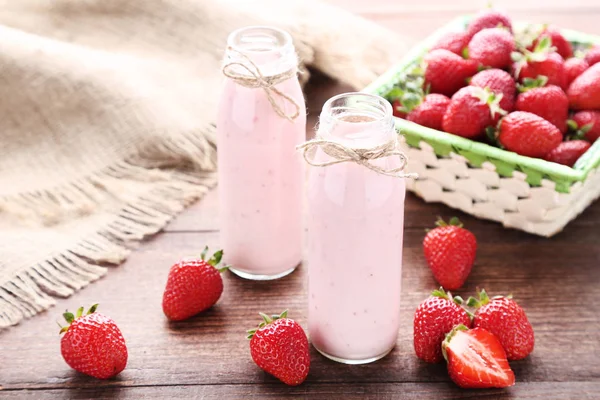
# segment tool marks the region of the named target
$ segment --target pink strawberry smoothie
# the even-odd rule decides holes
[[[309,271],[309,332],[312,343],[324,355],[339,362],[358,364],[374,361],[386,355],[395,345],[399,329],[405,187],[404,179],[382,175],[356,163],[345,162],[325,167],[310,167],[308,189],[308,239],[307,260]],[[350,147],[374,147],[395,138],[396,133],[391,126],[391,107],[378,103],[382,109],[378,112],[356,110],[355,106],[335,107],[336,99],[347,94],[334,97],[324,106],[318,134],[323,138],[336,141]],[[384,168],[397,168],[401,164],[397,156],[370,161]],[[326,161],[332,159],[319,149],[315,155],[315,161]],[[355,96],[369,96],[378,101],[376,96],[351,94]]]
[[[274,87],[289,96],[299,105],[299,116],[291,121],[277,114],[270,102],[264,89],[244,87],[231,79],[226,80],[221,98],[217,124],[218,136],[218,167],[221,238],[225,261],[233,266],[232,272],[249,279],[274,279],[291,273],[301,261],[302,255],[303,162],[294,147],[305,140],[306,113],[302,91],[295,73],[293,77],[278,84]],[[289,34],[273,28],[261,27],[249,27],[234,32],[230,35],[228,45],[236,51],[228,50],[225,62],[239,62],[254,69],[238,52],[242,52],[254,62],[264,76],[273,76],[297,67],[297,59]],[[273,98],[287,115],[292,115],[297,108],[274,93]],[[249,75],[248,71],[240,67],[235,67],[237,72]]]

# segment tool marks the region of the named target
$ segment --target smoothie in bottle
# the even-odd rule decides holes
[[[312,343],[322,354],[336,361],[351,364],[369,363],[383,357],[395,346],[399,328],[405,188],[403,169],[405,159],[396,154],[368,160],[375,170],[353,161],[344,159],[347,155],[334,153],[323,146],[314,146],[313,162],[322,166],[309,166],[308,194],[308,242],[307,257],[309,280],[309,332]],[[334,97],[324,105],[316,138],[336,143],[351,149],[367,149],[389,144],[395,147],[397,134],[394,128],[390,103],[379,97],[361,93],[349,93]]]
[[[233,32],[229,35],[223,70],[226,80],[221,98],[217,125],[218,137],[218,176],[220,211],[221,241],[226,262],[232,265],[231,271],[244,278],[258,280],[275,279],[291,273],[302,260],[302,238],[303,162],[294,147],[304,141],[306,120],[304,99],[297,76],[297,58],[290,34],[272,27],[247,27]]]

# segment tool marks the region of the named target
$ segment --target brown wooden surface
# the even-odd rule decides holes
[[[600,343],[600,307],[597,292],[600,282],[600,202],[596,203],[552,240],[539,238],[455,212],[441,205],[427,204],[412,195],[407,198],[402,304],[402,326],[396,347],[390,355],[376,363],[362,366],[346,366],[324,359],[313,349],[311,371],[306,382],[298,388],[287,387],[258,369],[251,360],[244,332],[258,322],[258,311],[273,313],[288,308],[291,316],[306,326],[306,269],[302,267],[292,275],[274,282],[254,284],[225,273],[225,292],[217,306],[202,315],[181,323],[168,323],[161,312],[162,292],[170,265],[184,255],[197,254],[204,245],[219,246],[217,192],[211,192],[205,199],[185,212],[156,237],[141,245],[125,264],[110,271],[106,277],[67,299],[59,300],[57,307],[0,334],[0,398],[23,399],[148,398],[152,399],[185,398],[276,398],[288,395],[297,397],[354,399],[373,398],[441,399],[446,398],[539,398],[600,399],[600,364],[597,360]],[[527,360],[511,363],[517,378],[517,385],[507,390],[467,391],[458,389],[449,381],[443,365],[426,365],[415,357],[412,347],[412,317],[415,308],[436,285],[424,261],[421,245],[425,227],[429,227],[437,215],[458,215],[478,237],[479,248],[476,266],[461,294],[467,295],[484,286],[491,294],[511,292],[526,310],[536,333],[535,352]],[[126,370],[113,380],[100,382],[70,370],[60,356],[58,329],[55,322],[65,308],[74,309],[97,301],[101,303],[100,311],[115,319],[123,332],[129,348],[129,362]],[[433,0],[410,2],[373,0],[368,2],[334,0],[338,3],[406,34],[415,42],[452,17],[482,7],[483,1],[455,1]],[[544,10],[537,0],[497,2],[517,17],[547,22],[600,34],[600,4],[594,0],[576,1],[549,0]],[[309,106],[313,120],[325,98],[347,89],[318,78],[308,88]]]

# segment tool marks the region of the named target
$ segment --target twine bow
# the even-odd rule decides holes
[[[269,101],[273,109],[279,116],[292,122],[300,115],[300,105],[292,98],[275,87],[278,84],[294,77],[297,71],[295,67],[279,74],[270,76],[264,76],[256,64],[246,55],[230,47],[227,51],[236,53],[246,60],[249,65],[241,62],[231,62],[224,65],[222,69],[223,74],[237,83],[245,87],[252,88],[259,88],[264,90]],[[292,114],[288,115],[276,101],[275,96],[280,97],[294,106],[295,110]],[[246,70],[251,75],[240,74],[233,69],[236,65]]]
[[[358,148],[348,147],[338,142],[327,140],[320,137],[317,137],[296,147],[299,150],[303,150],[303,154],[304,158],[309,165],[317,167],[323,167],[346,162],[354,162],[380,174],[394,177],[409,178],[418,178],[417,174],[403,172],[407,164],[407,158],[405,154],[397,148],[397,138],[381,145],[369,148]],[[401,165],[396,168],[387,169],[377,166],[369,161],[387,157],[398,156],[401,161]],[[309,158],[309,152],[319,147],[326,154],[330,156],[332,160],[321,162],[315,162]]]

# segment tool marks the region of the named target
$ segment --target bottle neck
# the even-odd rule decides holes
[[[323,107],[320,117],[318,135],[324,139],[337,141],[349,147],[366,148],[378,146],[388,142],[396,137],[391,106],[386,100],[378,96],[358,92],[342,94],[334,97],[327,101]]]
[[[241,75],[254,75],[257,68],[262,76],[272,76],[296,70],[298,61],[291,37],[287,32],[269,26],[252,26],[239,29],[231,33],[228,38],[224,61],[224,65],[231,65],[232,71]]]

